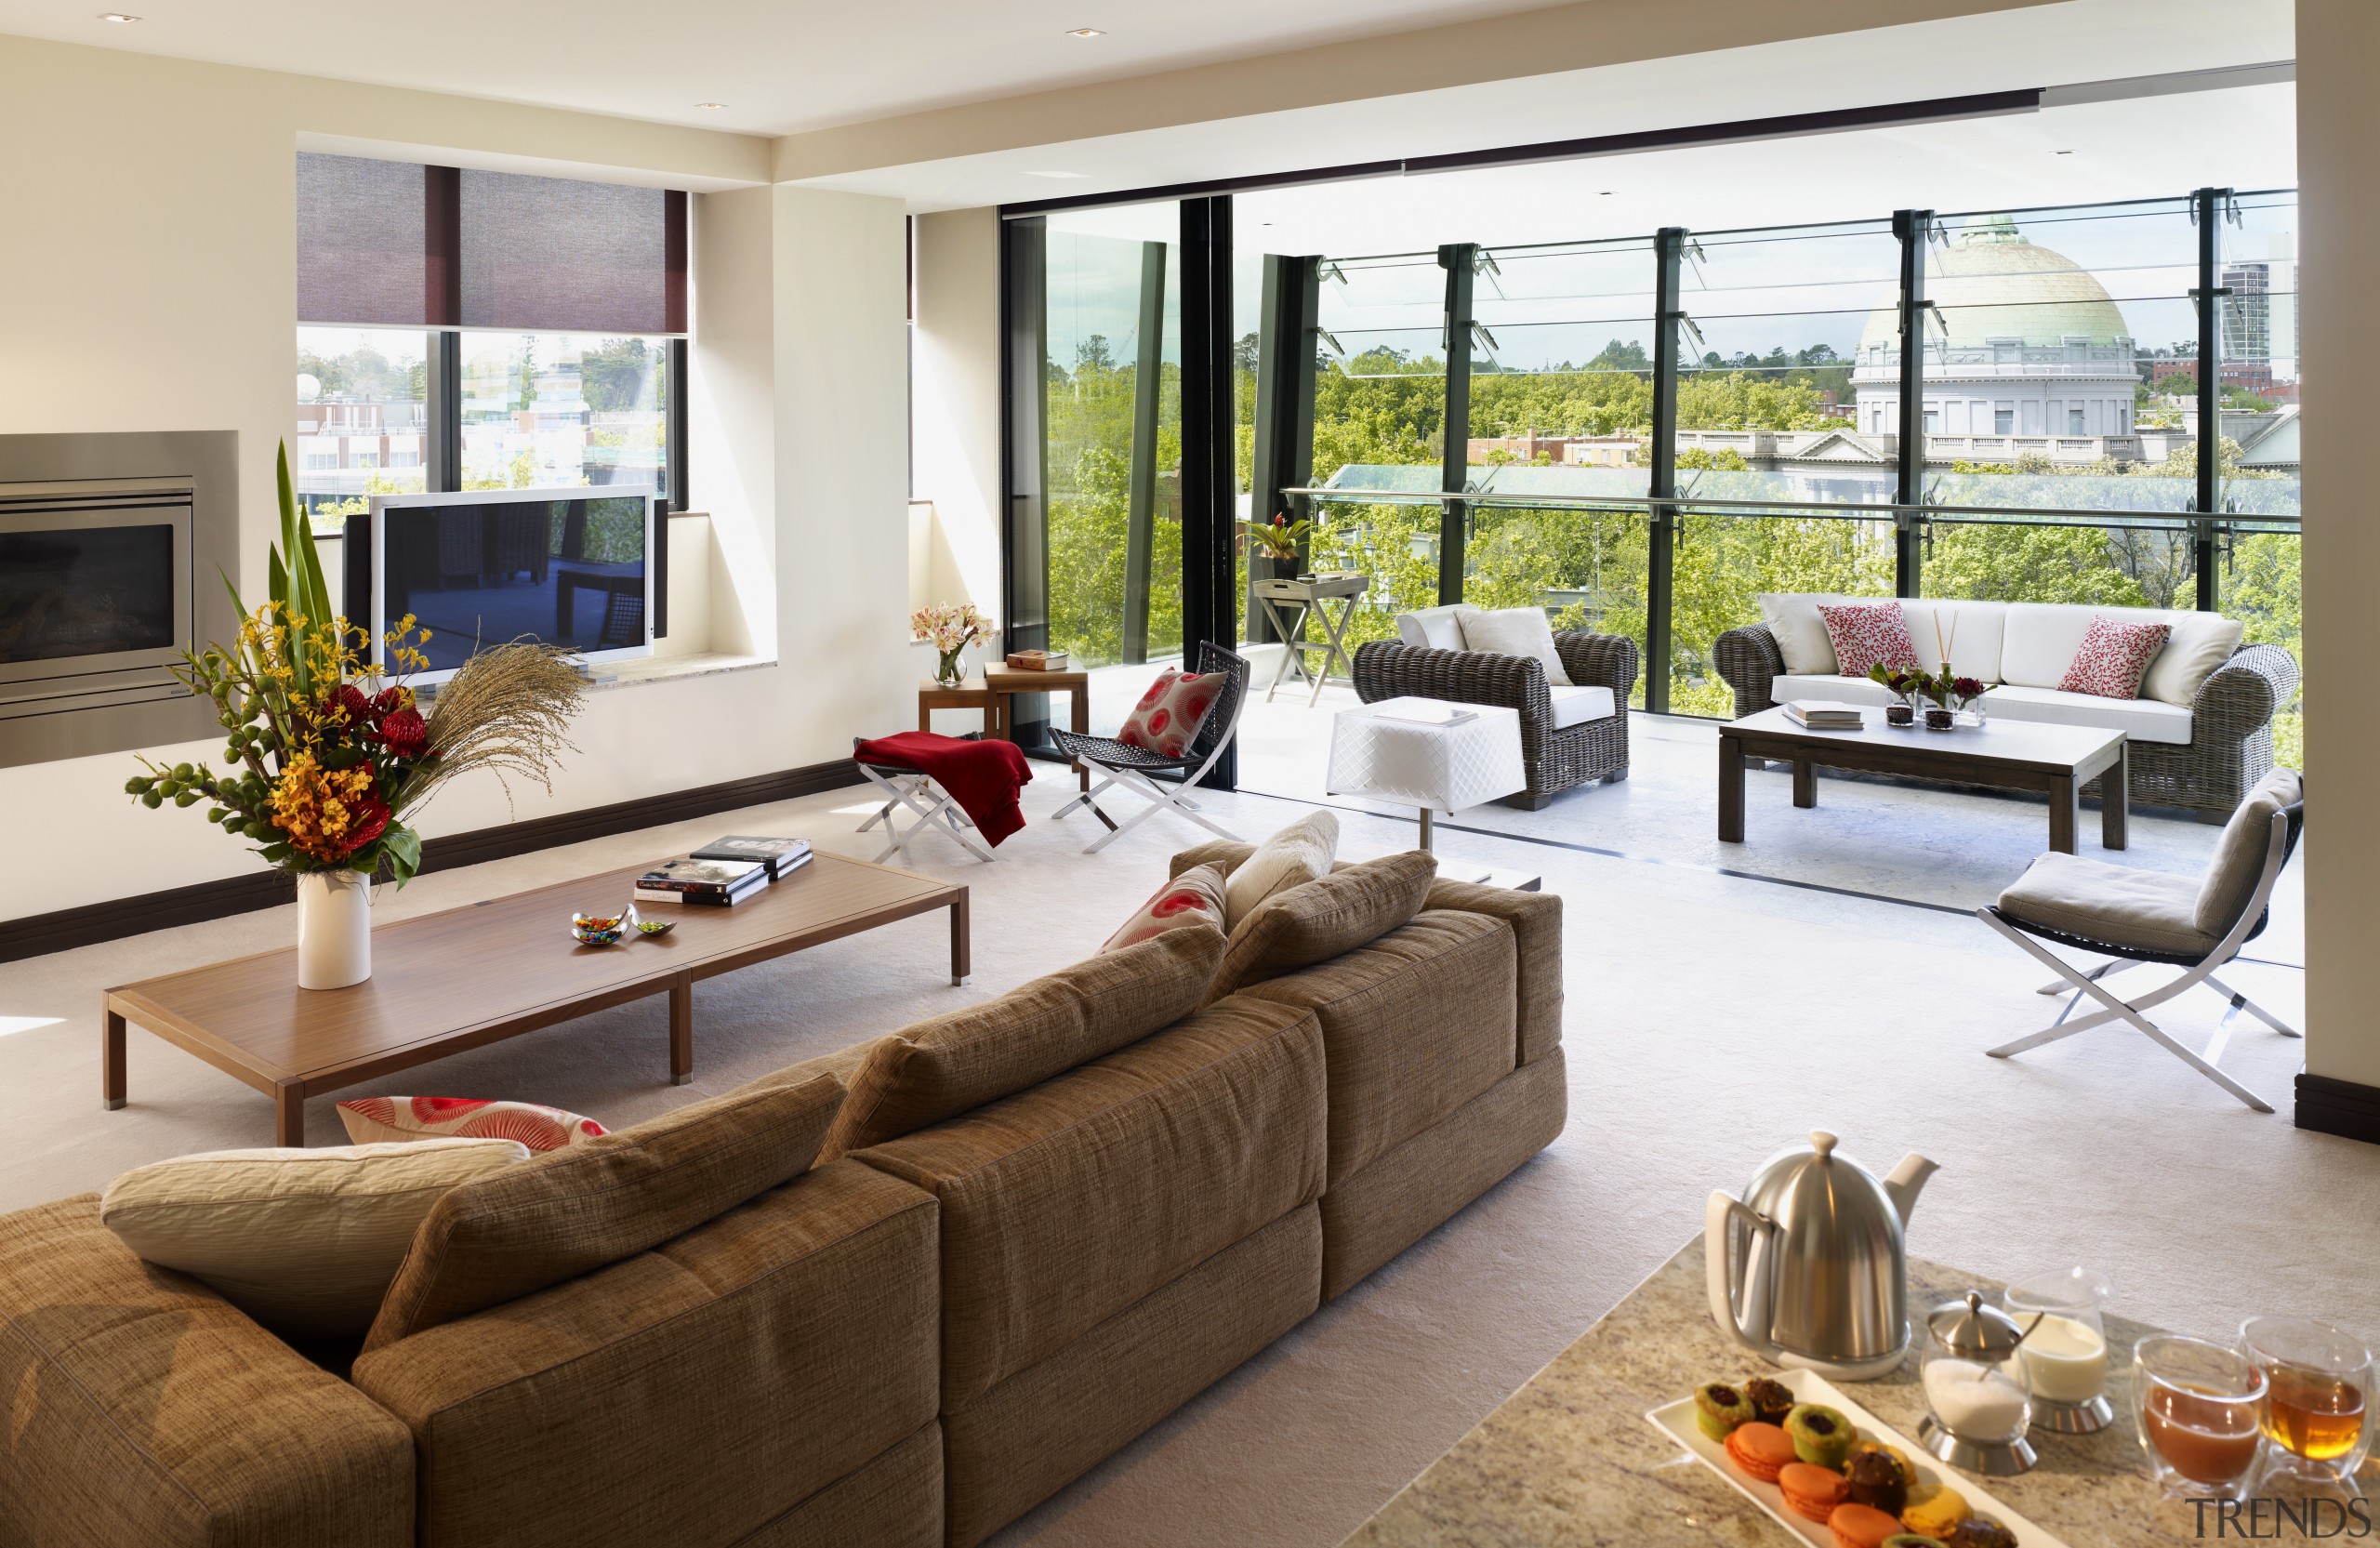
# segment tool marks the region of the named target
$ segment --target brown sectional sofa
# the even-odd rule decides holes
[[[1283,894],[1275,906],[1297,911],[1251,983],[1218,980],[1225,947],[1210,934],[1176,931],[880,1041],[809,1062],[621,1134],[696,1167],[721,1114],[797,1088],[837,1103],[819,1161],[678,1236],[569,1279],[416,1331],[391,1306],[424,1303],[432,1239],[466,1240],[469,1184],[440,1201],[364,1354],[309,1360],[193,1280],[140,1263],[99,1224],[92,1195],[0,1219],[0,1548],[65,1545],[681,1545],[705,1548],[968,1548],[1025,1513],[1404,1250],[1551,1141],[1564,1125],[1559,899],[1428,880],[1425,859],[1396,856]],[[617,1196],[571,1203],[562,1151],[485,1180],[578,1220],[621,1210]],[[1248,847],[1212,843],[1173,862],[1235,867]]]

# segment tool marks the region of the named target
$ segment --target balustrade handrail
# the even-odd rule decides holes
[[[2135,525],[2144,517],[2158,525],[2185,526],[2201,521],[2298,527],[2303,518],[2294,513],[2161,511],[2130,508],[2085,509],[1775,499],[1731,499],[1682,495],[1668,496],[1412,491],[1286,486],[1277,493],[1323,500],[1443,505],[1453,502],[1485,506],[1554,509],[1649,510],[1655,508],[1690,509],[1719,508],[1847,519],[1896,519],[1905,513],[1921,518],[1988,521],[2002,524],[2048,524],[2038,518],[2060,517],[2104,525]]]

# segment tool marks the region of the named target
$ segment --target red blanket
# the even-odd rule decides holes
[[[853,753],[858,761],[916,769],[932,779],[951,795],[989,843],[995,847],[1025,825],[1018,800],[1021,788],[1032,779],[1027,760],[1014,744],[1002,740],[967,740],[927,732],[906,732],[857,744]]]

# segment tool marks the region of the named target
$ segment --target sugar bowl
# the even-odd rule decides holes
[[[2026,1335],[2009,1316],[1972,1290],[1962,1299],[1937,1307],[1927,1318],[1919,1375],[1928,1410],[1918,1430],[1919,1442],[1936,1458],[1986,1476],[2017,1475],[2031,1469],[2038,1458],[2027,1439],[2032,1404],[2026,1366],[2019,1356]]]

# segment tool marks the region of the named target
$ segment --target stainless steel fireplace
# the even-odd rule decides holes
[[[236,438],[231,431],[0,437],[0,764],[15,764],[197,739],[219,730],[211,704],[189,694],[170,674],[183,652],[229,636],[236,622],[218,574],[237,576]]]

